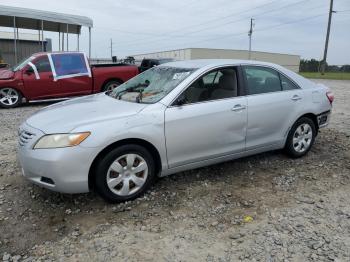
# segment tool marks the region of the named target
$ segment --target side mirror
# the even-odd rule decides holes
[[[183,105],[187,103],[187,100],[184,94],[181,94],[177,99],[174,104],[175,105],[179,106]]]
[[[34,71],[32,67],[30,67],[26,69],[25,74],[30,75],[34,73]]]

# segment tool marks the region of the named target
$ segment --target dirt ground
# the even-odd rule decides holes
[[[10,110],[0,110],[1,121],[0,132],[0,260],[7,261],[90,261],[244,261],[350,261],[350,81],[314,80],[332,87],[336,97],[331,124],[320,132],[312,149],[306,157],[294,160],[287,157],[280,151],[266,153],[205,168],[185,172],[161,179],[143,198],[125,204],[113,205],[107,204],[93,193],[77,195],[63,195],[39,188],[24,180],[16,161],[17,128],[22,121],[45,105],[32,105]]]

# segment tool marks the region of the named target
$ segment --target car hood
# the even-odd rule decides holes
[[[103,93],[102,94],[92,95],[66,101],[49,106],[39,111],[26,120],[27,124],[42,131],[47,134],[54,133],[62,133],[69,132],[78,127],[84,125],[121,118],[130,116],[136,114],[148,105],[144,104],[122,101],[108,96]]]
[[[4,80],[13,78],[14,76],[14,72],[10,70],[5,69],[1,69],[3,70],[0,70],[0,80]]]

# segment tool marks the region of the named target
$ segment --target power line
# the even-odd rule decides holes
[[[314,16],[303,18],[305,19],[300,19],[286,22],[271,26],[266,27],[261,29],[256,29],[255,32],[259,32],[268,30],[282,26],[296,23],[303,22],[309,20],[326,15],[327,14],[329,13],[322,13],[324,14],[319,14]]]
[[[239,22],[247,19],[247,17],[243,18],[237,19],[236,20],[230,21],[216,25],[203,28],[202,29],[194,30],[187,32],[181,36],[179,37],[184,37],[189,35],[193,35],[193,34],[211,29],[214,29],[222,26]],[[259,13],[255,15],[252,17],[256,17],[270,13],[289,7],[302,3],[306,3],[304,2],[309,1],[311,0],[302,0],[297,2],[285,5],[281,7]],[[149,41],[143,42],[143,44],[147,44],[160,41],[161,40],[170,39],[168,38],[178,37],[174,35],[167,35],[169,36],[164,36],[159,39],[153,39]],[[135,41],[129,41],[131,42],[118,43],[122,45],[127,44],[128,46],[132,45],[136,45],[140,43],[135,43]],[[261,7],[261,6],[259,6],[252,9],[241,12],[239,13],[242,13],[250,11],[258,8]],[[171,32],[175,32],[180,30],[173,30],[175,31],[169,31]],[[146,39],[140,40],[138,41],[143,41],[148,39],[147,37]],[[276,2],[276,0],[268,3],[271,4],[272,2]],[[267,5],[268,4],[264,4],[263,6]]]
[[[323,16],[327,15],[329,13],[322,13],[324,14],[320,14],[304,18],[305,19],[299,19],[273,25],[269,26],[259,29],[255,29],[254,31],[255,33],[258,32],[270,30],[275,28],[280,27],[287,25],[294,24],[310,20]],[[216,40],[234,37],[244,35],[246,35],[246,31],[242,31],[237,33],[228,35],[221,37],[210,38],[198,41],[192,42],[190,44],[200,43],[208,41]],[[147,51],[135,50],[137,51],[132,51],[136,53],[141,52],[147,53],[151,51]],[[165,50],[167,49],[171,49],[174,47],[172,46],[168,48],[164,48]]]
[[[250,12],[253,10],[269,5],[275,2],[280,2],[285,0],[275,0],[268,3],[261,5],[245,10],[232,13],[229,15],[222,17],[214,19],[208,20],[208,21],[192,25],[178,28],[179,29],[169,31],[167,32],[168,36],[164,36],[164,32],[161,36],[158,36],[162,38],[157,40],[153,39],[151,41],[147,41],[147,43],[169,38],[174,37],[183,37],[190,34],[199,32],[204,31],[208,29],[215,28],[219,26],[221,26],[221,24],[216,26],[215,27],[211,26],[208,28],[197,30],[191,31],[181,35],[180,36],[172,35],[172,33],[177,32],[182,32],[185,28],[185,30],[191,28],[201,26],[207,24],[209,24],[215,21],[223,20],[232,17],[233,15],[240,14]],[[224,25],[234,23],[240,21],[242,21],[247,18],[243,18],[236,20],[223,24]],[[135,42],[133,41],[127,41],[129,42],[121,43],[122,44],[127,44]],[[138,41],[143,41],[151,38],[144,38]],[[305,0],[303,1],[299,1],[298,3],[301,2],[305,2]]]
[[[286,0],[274,0],[265,4],[257,6],[256,7],[241,11],[232,13],[226,16],[221,17],[209,20],[208,21],[192,25],[178,28],[179,29],[168,31],[168,35],[176,37],[181,37],[185,35],[170,35],[175,32],[180,32],[187,29],[204,25],[217,21],[232,17],[234,15],[239,14],[246,13],[251,11],[271,4],[275,2],[280,2]],[[132,32],[119,29],[106,27],[95,26],[95,28],[99,28],[114,31],[120,32],[133,35],[146,35],[154,37],[164,37],[164,33],[160,34],[156,34],[147,32],[136,32],[134,31]],[[139,41],[150,39],[148,38],[144,38],[140,40]],[[308,1],[310,0],[305,0]],[[192,1],[195,2],[197,1]]]

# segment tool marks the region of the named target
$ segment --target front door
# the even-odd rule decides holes
[[[246,97],[240,95],[240,90],[238,81],[236,68],[222,68],[210,72],[201,77],[191,84],[179,97],[177,101],[181,101],[181,103],[176,102],[165,110],[165,131],[168,162],[170,168],[240,152],[245,151],[245,143],[247,115],[247,102]]]
[[[45,55],[35,59],[23,69],[23,76],[24,86],[29,99],[33,100],[38,99],[43,99],[54,98],[58,96],[60,92],[60,88],[58,82],[54,80],[53,75],[49,61],[47,55]]]

